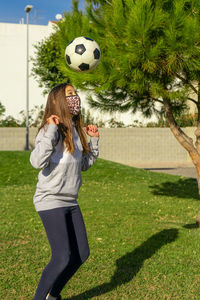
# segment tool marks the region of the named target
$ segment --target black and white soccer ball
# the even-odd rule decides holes
[[[78,37],[74,39],[67,45],[67,46],[65,50],[65,55],[66,61],[70,68],[76,71],[81,72],[85,72],[93,70],[98,64],[100,60],[101,54],[100,48],[96,41],[95,41],[88,37]]]

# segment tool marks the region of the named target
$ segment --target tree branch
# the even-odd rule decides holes
[[[152,100],[153,100],[162,104],[163,104],[163,101],[155,98],[152,98]]]
[[[107,0],[104,1],[109,5],[112,6],[112,3],[111,3]]]
[[[174,74],[181,80],[185,83],[188,84],[195,93],[198,94],[198,90],[189,82],[183,77],[179,75],[179,74],[175,72]]]
[[[192,101],[194,103],[198,106],[198,102],[195,100],[189,97],[188,96],[188,100]]]
[[[198,83],[198,101],[197,105],[198,113],[197,128],[194,133],[195,133],[196,137],[196,140],[195,145],[199,154],[200,154],[200,83]]]
[[[197,151],[193,145],[193,141],[192,138],[188,137],[183,131],[177,124],[174,118],[172,111],[170,100],[166,98],[163,99],[163,100],[166,113],[170,128],[175,137],[184,148],[190,153],[192,153],[197,152]]]
[[[198,103],[197,107],[198,111],[198,125],[200,122],[200,82],[198,82],[198,100],[197,98]]]

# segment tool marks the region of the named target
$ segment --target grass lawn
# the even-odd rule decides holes
[[[183,300],[200,299],[200,256],[198,255],[200,247],[200,230],[194,226],[199,204],[196,180],[172,175],[155,173],[99,159],[94,166],[86,172],[82,173],[83,181],[78,200],[84,217],[90,246],[90,257],[69,282],[62,292],[63,300],[102,299],[140,299],[144,300],[173,299]],[[38,170],[33,169],[29,162],[30,152],[2,152],[0,154],[0,187],[1,215],[0,219],[1,233],[1,262],[0,299],[9,300],[32,300],[36,288],[42,271],[50,258],[50,248],[40,219],[34,208],[32,200],[37,180]]]

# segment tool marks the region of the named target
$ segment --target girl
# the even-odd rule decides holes
[[[72,85],[64,83],[53,88],[49,94],[41,126],[39,128],[35,143],[35,149],[31,152],[30,161],[33,167],[40,169],[34,200],[35,208],[41,218],[51,249],[51,259],[42,273],[34,298],[34,300],[46,300],[61,299],[60,292],[68,281],[89,256],[89,246],[85,227],[81,211],[77,201],[78,191],[82,183],[81,171],[85,171],[94,164],[99,154],[98,147],[99,133],[96,125],[87,125],[86,132],[90,137],[90,142],[88,145],[85,133],[82,127],[80,110],[81,108],[80,98]]]

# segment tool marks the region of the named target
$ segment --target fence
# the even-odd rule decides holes
[[[158,163],[190,163],[191,161],[187,151],[180,145],[171,132],[169,128],[99,128],[100,135],[99,148],[100,154],[100,158],[117,162],[129,165],[157,164]],[[25,128],[0,128],[0,150],[25,150]],[[37,130],[36,128],[30,128],[30,149],[34,148],[34,142]],[[184,128],[184,130],[190,137],[194,138],[193,132],[196,129],[192,127]]]

